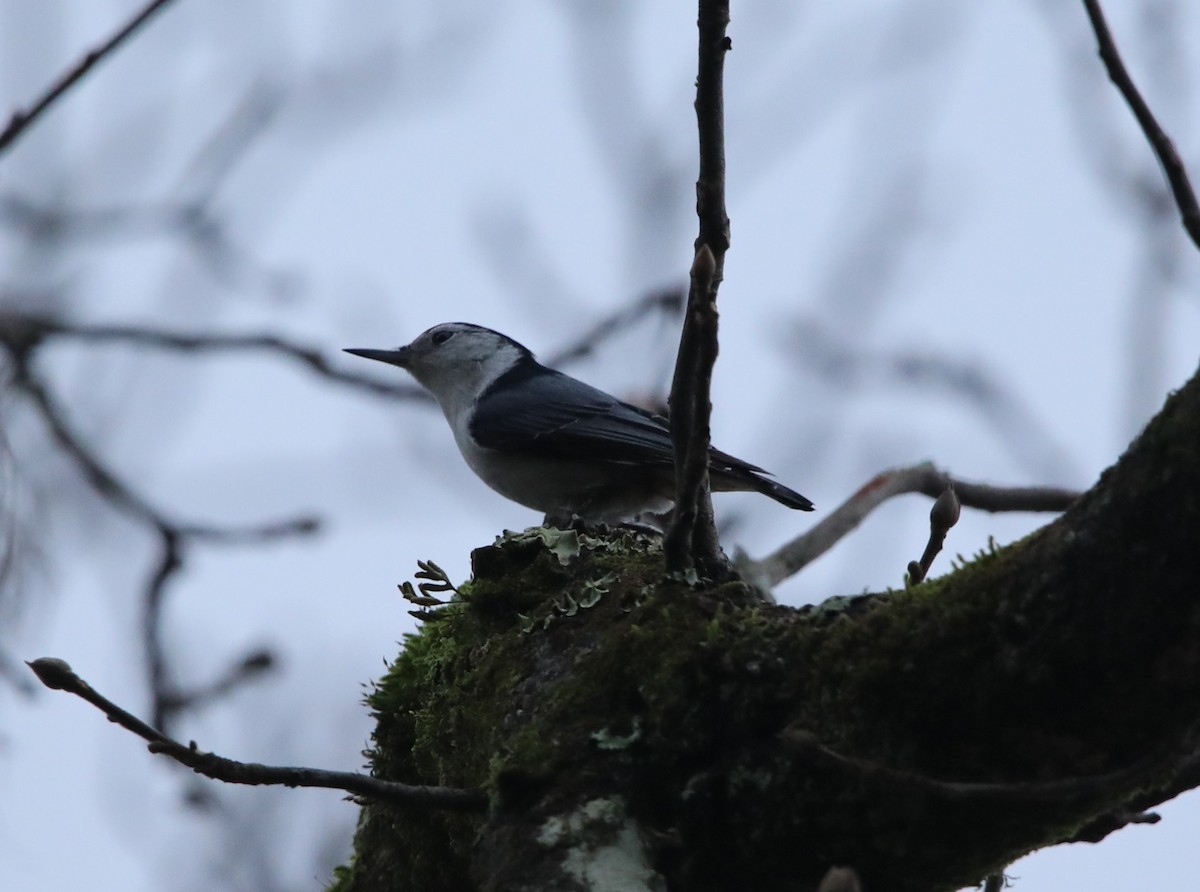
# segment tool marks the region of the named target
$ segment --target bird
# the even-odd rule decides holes
[[[630,404],[570,376],[540,364],[528,348],[498,331],[469,323],[451,322],[432,326],[407,345],[392,349],[345,348],[345,352],[405,369],[439,404],[465,462],[485,484],[508,499],[545,514],[546,525],[561,527],[580,521],[586,524],[620,524],[667,511],[675,500],[674,451],[667,419]],[[756,491],[792,509],[811,511],[814,506],[808,498],[769,478],[765,470],[712,447],[709,452],[709,475],[713,491]]]

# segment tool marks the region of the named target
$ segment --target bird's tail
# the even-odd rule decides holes
[[[767,472],[760,468],[741,461],[718,451],[713,450],[710,466],[710,476],[712,489],[716,491],[757,491],[790,508],[805,511],[814,511],[814,505],[810,500],[797,492],[765,476]]]
[[[750,475],[749,481],[755,490],[792,509],[807,511],[814,511],[814,505],[809,499],[786,486],[774,481],[755,475]]]

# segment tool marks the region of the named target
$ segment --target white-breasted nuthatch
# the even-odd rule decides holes
[[[541,365],[527,348],[496,331],[466,323],[444,323],[430,328],[407,345],[394,350],[346,349],[348,353],[396,365],[408,371],[438,401],[466,463],[488,486],[515,502],[545,513],[547,522],[561,524],[576,516],[588,522],[620,522],[646,512],[662,512],[674,501],[674,453],[667,420],[627,403],[571,377]],[[802,495],[765,477],[766,471],[713,448],[708,456],[711,486],[714,491],[757,491],[792,509],[813,510],[813,504]]]

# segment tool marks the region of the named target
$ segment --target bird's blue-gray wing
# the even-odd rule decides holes
[[[470,429],[475,441],[486,448],[552,457],[641,464],[670,464],[673,460],[672,446],[667,425],[664,419],[622,402],[597,389],[557,372],[541,369],[539,374],[516,381],[502,381],[478,401]]]
[[[667,420],[618,400],[597,389],[549,369],[514,369],[508,382],[502,379],[478,401],[470,429],[477,443],[486,448],[554,458],[600,461],[637,466],[671,467],[674,458]],[[798,493],[768,478],[765,470],[719,450],[709,448],[709,467],[715,489],[754,489],[790,507],[812,511],[812,502]]]

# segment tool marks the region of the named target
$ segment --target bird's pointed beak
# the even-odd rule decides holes
[[[404,368],[408,366],[409,347],[401,347],[394,350],[386,350],[362,348],[344,348],[344,352],[358,356],[383,362]]]

